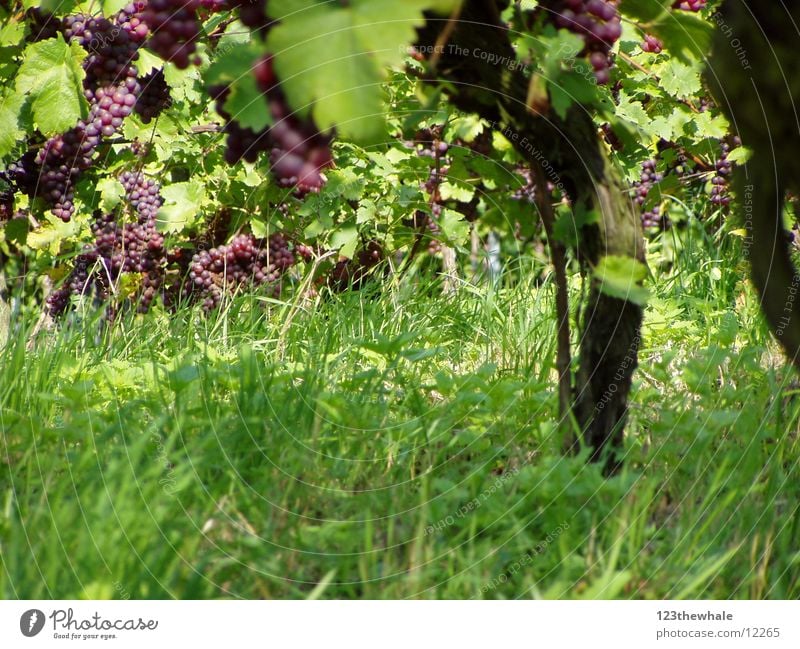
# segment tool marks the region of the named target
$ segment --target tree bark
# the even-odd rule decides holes
[[[720,25],[707,75],[718,101],[745,145],[753,150],[753,158],[736,173],[737,206],[749,234],[744,250],[751,262],[751,274],[767,321],[792,362],[800,368],[800,278],[791,258],[790,240],[784,228],[783,213],[786,191],[800,192],[800,161],[797,152],[800,147],[800,79],[795,71],[800,42],[797,26],[800,22],[800,6],[796,3],[776,3],[748,0],[728,0],[723,6],[717,20]]]

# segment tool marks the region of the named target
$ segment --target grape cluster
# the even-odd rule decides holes
[[[229,9],[229,5],[230,3],[226,0],[200,0],[200,4],[202,8],[208,11],[213,13]]]
[[[729,187],[733,168],[733,164],[727,159],[732,147],[731,142],[734,147],[742,145],[740,140],[736,135],[730,142],[725,141],[721,142],[719,158],[715,162],[715,174],[712,179],[711,196],[710,201],[715,205],[726,207],[730,205],[731,199],[729,192]]]
[[[380,243],[374,240],[370,240],[358,251],[354,259],[341,259],[334,266],[327,278],[327,285],[330,290],[336,292],[342,292],[349,289],[360,290],[366,281],[385,258],[384,250]]]
[[[173,63],[180,69],[185,69],[192,63],[198,63],[199,59],[195,55],[197,42],[202,32],[200,21],[197,14],[200,4],[199,0],[148,0],[140,15],[141,21],[149,27],[150,36],[146,46],[164,59]]]
[[[253,69],[254,76],[273,121],[273,125],[256,132],[252,128],[243,127],[224,109],[229,90],[226,86],[217,86],[210,89],[210,94],[216,101],[217,112],[226,120],[224,131],[227,135],[225,158],[228,163],[233,164],[242,159],[254,163],[261,152],[269,152],[273,173],[282,187],[293,187],[299,196],[312,192],[318,192],[324,184],[323,170],[332,164],[330,148],[331,137],[320,133],[311,119],[302,120],[292,113],[281,90],[273,68],[271,55],[257,61]]]
[[[554,23],[557,27],[566,29],[582,37],[584,41],[584,48],[579,55],[587,57],[593,69],[595,78],[600,85],[607,84],[610,79],[609,70],[612,64],[610,50],[622,34],[621,20],[616,4],[616,0],[544,0],[539,4],[546,20]]]
[[[54,317],[61,315],[65,312],[70,303],[70,296],[85,296],[90,292],[93,286],[92,275],[98,257],[93,251],[86,251],[76,257],[73,269],[64,285],[59,289],[51,293],[46,300],[46,305],[49,313]]]
[[[160,185],[154,181],[147,178],[140,172],[125,171],[121,174],[119,179],[126,193],[126,199],[137,215],[139,224],[155,223],[158,211],[163,202],[160,192]]]
[[[52,214],[65,221],[69,221],[74,211],[73,199],[74,185],[80,174],[91,166],[94,151],[100,144],[102,137],[112,136],[121,126],[123,118],[129,115],[136,101],[138,86],[133,68],[133,74],[116,86],[95,89],[91,94],[94,100],[87,120],[79,122],[77,126],[62,134],[49,139],[37,153],[35,161],[40,169],[39,195],[52,205]]]
[[[229,4],[239,8],[239,18],[244,25],[264,37],[269,29],[271,22],[267,15],[267,0],[245,0],[243,1],[233,1]]]
[[[142,12],[147,4],[146,0],[138,0],[127,5],[117,14],[116,19],[117,25],[127,33],[131,41],[141,45],[146,40],[149,35],[149,29],[148,25],[143,19]]]
[[[132,39],[129,32],[107,18],[80,14],[76,14],[63,18],[63,31],[66,39],[80,44],[89,53],[83,63],[86,74],[83,87],[87,98],[91,103],[95,98],[94,93],[96,88],[107,88],[118,84],[127,78],[136,77],[136,70],[133,64],[138,58],[139,43]]]
[[[287,270],[296,263],[296,257],[290,246],[288,238],[281,233],[275,233],[268,238],[266,243],[250,234],[238,234],[229,244],[202,251],[193,256],[186,286],[187,294],[201,298],[204,310],[209,311],[217,307],[226,293],[231,294],[244,285],[250,284],[258,286],[267,284],[276,285]]]
[[[673,8],[692,12],[698,12],[706,7],[707,0],[675,0],[672,6]]]
[[[51,205],[53,214],[64,221],[69,221],[74,211],[74,185],[81,173],[91,166],[93,154],[103,138],[113,136],[121,126],[123,121],[132,111],[140,91],[136,68],[133,64],[138,57],[140,26],[135,25],[129,30],[123,27],[132,23],[135,6],[131,5],[117,15],[114,21],[105,18],[78,14],[64,17],[59,28],[70,42],[76,42],[88,51],[83,66],[86,74],[83,83],[85,96],[90,105],[88,117],[66,132],[50,138],[31,157],[35,172],[25,169],[25,174],[36,176],[35,192]],[[17,165],[24,169],[31,161],[24,156]],[[30,180],[24,190],[30,194]]]
[[[159,184],[144,178],[141,172],[122,172],[120,180],[126,192],[126,201],[136,214],[136,222],[123,222],[116,213],[97,214],[91,228],[95,243],[77,258],[73,270],[64,286],[49,297],[48,306],[52,315],[61,315],[69,303],[70,295],[82,295],[87,293],[89,287],[93,285],[96,301],[109,302],[107,315],[110,319],[116,312],[117,305],[111,300],[120,276],[125,273],[139,273],[140,285],[136,296],[138,312],[147,312],[164,282],[167,257],[163,237],[156,228],[156,215],[162,200],[159,193]]]
[[[660,182],[664,177],[663,173],[657,171],[657,164],[655,160],[651,159],[643,162],[639,181],[634,182],[635,193],[634,198],[635,203],[642,208],[642,225],[645,229],[649,229],[663,226],[665,221],[665,216],[661,213],[660,205],[655,205],[649,210],[644,210],[644,205],[654,184]]]
[[[663,51],[664,46],[661,40],[654,36],[649,34],[645,34],[644,39],[640,46],[643,51],[649,53],[657,54]]]
[[[170,89],[165,79],[162,67],[150,72],[141,79],[140,84],[142,88],[134,106],[134,110],[141,118],[143,123],[148,123],[171,105],[171,100]]]
[[[115,280],[124,272],[148,273],[157,270],[165,256],[163,236],[158,232],[153,221],[130,223],[120,223],[114,213],[98,216],[92,226],[97,254],[104,260],[110,279]]]
[[[531,204],[536,204],[536,184],[531,171],[529,167],[525,166],[519,166],[514,171],[525,180],[525,185],[520,184],[512,193],[510,197],[514,200],[525,201]]]
[[[0,173],[0,177],[13,187],[18,191],[31,197],[35,195],[37,189],[39,177],[39,171],[36,165],[36,151],[30,150],[19,159],[9,164],[5,170]]]
[[[29,33],[26,39],[27,42],[36,42],[56,37],[61,31],[61,21],[48,12],[38,7],[31,7],[25,13],[25,21],[29,29]]]

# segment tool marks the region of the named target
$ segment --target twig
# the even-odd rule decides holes
[[[537,187],[536,198],[550,249],[555,273],[556,289],[557,347],[556,367],[559,377],[559,425],[563,433],[564,448],[575,449],[577,440],[572,429],[572,388],[569,302],[566,269],[566,254],[564,246],[555,238],[554,231],[555,218],[552,205],[545,194],[547,185],[543,169],[537,161],[531,165]]]

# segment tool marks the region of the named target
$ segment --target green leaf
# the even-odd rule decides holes
[[[700,63],[687,64],[673,58],[669,58],[662,64],[655,65],[652,70],[660,77],[660,85],[669,94],[678,98],[686,98],[702,91],[701,74],[701,67]]]
[[[136,67],[140,78],[146,75],[153,70],[165,67],[164,66],[164,60],[143,47],[138,50],[138,55],[139,57],[136,63]]]
[[[122,9],[128,4],[130,0],[104,0],[100,2],[102,10],[104,16],[108,17],[112,16],[117,13]]]
[[[26,9],[36,7],[47,13],[57,13],[61,15],[66,15],[74,12],[73,10],[78,3],[73,1],[63,0],[42,0],[38,2],[30,0],[23,0],[23,7]]]
[[[253,217],[250,221],[251,230],[253,235],[257,238],[262,239],[266,238],[268,234],[268,230],[267,223],[261,218],[257,217]]]
[[[120,182],[115,178],[111,177],[106,177],[97,182],[96,191],[100,193],[100,209],[106,213],[110,212],[120,203],[121,199],[125,192],[124,188]]]
[[[402,64],[406,46],[417,38],[415,28],[424,24],[423,10],[443,3],[435,3],[430,0],[405,0],[401,2],[376,2],[372,0],[353,0],[347,3],[316,2],[312,0],[291,0],[286,2],[270,3],[270,12],[281,21],[268,36],[268,49],[274,53],[276,70],[292,107],[304,114],[310,110],[319,128],[325,132],[335,126],[344,138],[362,142],[377,142],[385,135],[383,96],[383,84],[386,66]]]
[[[729,132],[730,125],[725,116],[721,114],[713,115],[709,110],[695,115],[692,123],[699,135],[703,137],[708,137],[720,139],[726,136]]]
[[[29,227],[29,223],[27,218],[21,217],[23,218],[12,218],[5,224],[4,231],[4,239],[18,246],[22,246],[26,244]]]
[[[682,11],[676,11],[671,13],[660,22],[651,26],[650,31],[662,41],[669,52],[674,56],[685,62],[693,62],[697,60],[705,60],[710,50],[713,28],[709,23],[698,17]]]
[[[470,224],[464,220],[463,215],[453,210],[448,209],[444,209],[438,222],[444,238],[448,243],[458,246],[462,245],[467,241],[470,231]]]
[[[30,98],[34,120],[39,129],[47,135],[62,133],[75,126],[78,121],[88,115],[88,105],[84,95],[82,83],[85,75],[80,63],[86,58],[86,52],[75,41],[68,45],[60,33],[57,37],[32,44],[26,48],[23,61],[16,79],[16,88],[18,92],[28,94]]]
[[[204,76],[205,85],[222,85],[229,86],[231,90],[225,102],[225,109],[244,127],[259,131],[274,123],[263,95],[259,89],[252,71],[254,64],[263,54],[261,48],[254,43],[234,43],[209,67]]]
[[[641,305],[645,304],[649,296],[649,291],[640,285],[648,275],[646,266],[634,258],[621,256],[604,256],[594,268],[594,276],[600,283],[600,290],[607,295]]]
[[[0,47],[18,46],[24,38],[25,28],[25,23],[21,21],[11,21],[0,29]]]
[[[4,97],[0,98],[0,158],[4,157],[14,150],[18,140],[24,135],[23,130],[19,128],[19,118],[23,103],[23,97],[17,94],[13,94],[9,97]]]
[[[161,192],[165,202],[158,214],[158,229],[163,232],[179,232],[195,223],[202,204],[205,199],[205,190],[203,185],[197,181],[176,183],[163,187]]]
[[[471,201],[475,193],[475,189],[466,183],[457,183],[445,182],[440,187],[441,198],[446,201],[449,200],[454,200],[462,202],[467,202]]]
[[[645,23],[650,23],[669,15],[671,6],[673,4],[672,0],[622,0],[619,7],[622,14]]]
[[[361,201],[356,213],[356,224],[370,223],[376,220],[377,209],[375,203],[367,198]]]
[[[728,155],[728,160],[732,163],[741,165],[745,163],[749,160],[752,155],[752,151],[745,147],[739,147],[731,151]]]
[[[328,182],[325,188],[325,194],[331,196],[342,196],[345,200],[355,201],[359,200],[363,193],[366,182],[364,177],[356,172],[351,168],[347,167],[328,172]]]
[[[331,238],[331,248],[335,250],[339,250],[339,254],[345,257],[352,259],[358,242],[358,230],[354,227],[345,227],[334,232]]]
[[[46,217],[46,223],[42,224],[39,228],[28,233],[27,240],[27,245],[34,250],[48,248],[51,254],[57,254],[62,242],[77,235],[81,228],[77,219],[73,219],[68,224],[48,214]]]

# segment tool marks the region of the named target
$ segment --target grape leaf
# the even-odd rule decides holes
[[[130,0],[104,0],[100,2],[102,10],[104,16],[108,17],[112,16],[116,14],[121,10],[128,4]]]
[[[710,51],[713,28],[708,22],[696,16],[680,11],[675,11],[658,23],[651,26],[650,31],[662,41],[669,52],[677,58],[687,63],[697,60],[704,60]]]
[[[678,98],[687,98],[701,91],[702,85],[700,77],[701,73],[701,66],[697,63],[690,65],[670,57],[664,63],[653,66],[653,70],[659,77],[659,82],[662,88],[669,94]]]
[[[13,151],[18,139],[24,135],[23,131],[19,128],[19,117],[23,102],[23,96],[16,94],[12,94],[8,97],[0,97],[0,158],[4,157]]]
[[[115,178],[111,177],[107,177],[98,181],[96,185],[95,190],[100,193],[100,209],[107,213],[111,212],[120,202],[125,192],[124,188],[120,182]]]
[[[640,284],[647,277],[647,267],[634,258],[612,255],[602,257],[594,269],[594,277],[600,281],[600,290],[607,295],[641,305],[645,304],[649,296],[649,291]]]
[[[456,246],[463,245],[469,237],[470,229],[470,224],[465,220],[463,215],[451,209],[444,209],[439,220],[439,224],[444,239],[449,243]]]
[[[163,232],[179,232],[195,223],[202,204],[205,199],[205,189],[199,181],[189,181],[176,183],[163,187],[161,193],[165,202],[158,213],[157,225],[159,230]]]
[[[330,248],[339,251],[339,255],[352,259],[358,243],[358,230],[354,227],[343,227],[332,234]]]
[[[403,63],[407,45],[415,40],[415,27],[424,24],[423,10],[433,6],[442,10],[451,4],[429,0],[406,0],[402,2],[376,2],[372,0],[353,0],[347,3],[316,2],[312,0],[292,0],[287,2],[269,3],[272,16],[281,20],[268,36],[268,49],[275,53],[275,67],[290,104],[303,115],[311,111],[319,129],[326,131],[335,126],[344,137],[362,142],[379,141],[384,133],[383,85],[385,66]]]
[[[669,14],[672,0],[622,0],[619,8],[621,13],[638,21],[646,23],[654,22]]]
[[[81,63],[87,54],[75,41],[68,45],[60,33],[56,38],[46,40],[31,44],[26,48],[23,61],[16,79],[16,92],[29,94],[34,122],[43,133],[50,135],[61,133],[75,126],[78,121],[88,115],[88,104],[85,98],[82,83],[85,75]]]
[[[231,45],[209,68],[203,77],[206,85],[226,85],[231,89],[224,105],[225,110],[243,127],[259,131],[273,123],[268,107],[252,73],[253,64],[264,53],[255,43],[237,43]]]
[[[449,200],[456,200],[462,202],[470,202],[474,196],[475,192],[474,188],[465,183],[457,183],[445,182],[440,187],[441,198],[446,201]]]
[[[25,24],[21,21],[13,21],[0,28],[0,47],[7,47],[19,45],[24,37],[25,31]]]
[[[42,10],[43,12],[64,15],[70,14],[78,3],[74,1],[64,0],[45,0],[37,2],[30,0],[23,0],[23,7],[27,9],[36,7]]]

